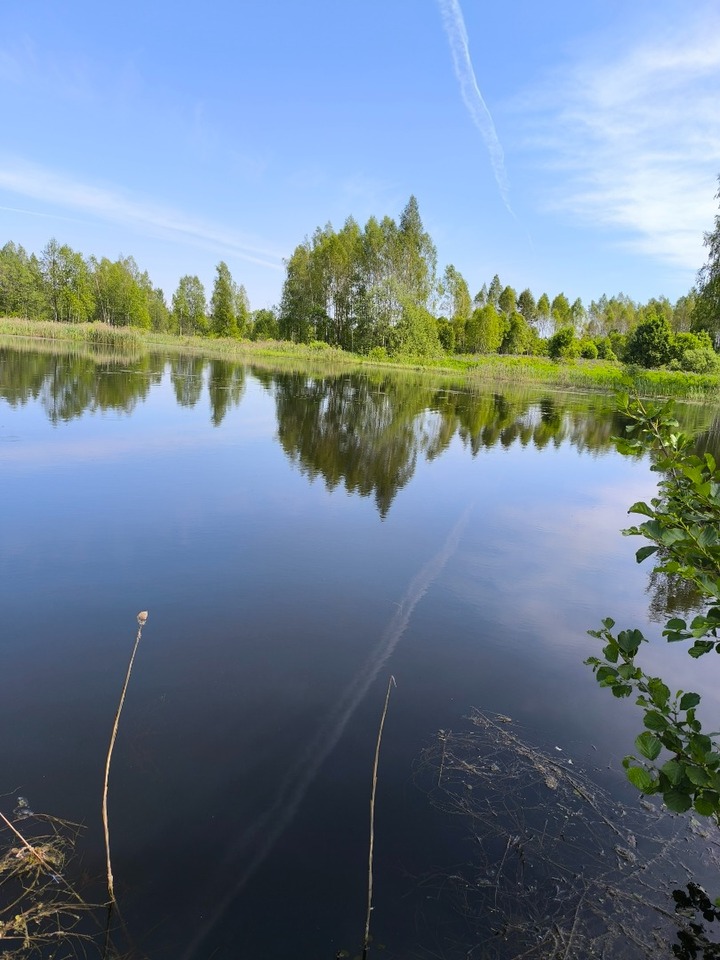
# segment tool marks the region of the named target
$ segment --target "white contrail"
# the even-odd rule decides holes
[[[463,101],[475,125],[481,133],[489,153],[491,163],[497,185],[502,198],[509,212],[513,213],[509,200],[509,185],[504,163],[504,155],[491,114],[485,102],[478,86],[469,51],[469,42],[461,8],[458,0],[437,0],[439,5],[453,60],[454,71],[459,84]]]
[[[349,721],[405,632],[414,609],[441,572],[457,548],[471,511],[469,506],[456,522],[442,546],[413,578],[394,615],[376,646],[333,708],[320,729],[287,773],[274,802],[245,832],[241,839],[227,849],[224,864],[233,863],[244,854],[248,856],[247,862],[226,894],[216,905],[213,913],[186,948],[182,960],[191,960],[202,943],[258,868],[264,862],[274,845],[293,818],[320,768],[340,740]]]

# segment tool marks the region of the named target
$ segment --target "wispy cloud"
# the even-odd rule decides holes
[[[551,155],[550,165],[562,173],[562,184],[552,190],[549,203],[596,223],[624,231],[624,246],[680,268],[696,270],[704,260],[702,236],[711,227],[715,206],[716,179],[720,166],[720,16],[706,13],[690,27],[679,28],[671,38],[646,39],[615,54],[570,65],[542,94],[542,102],[533,104],[543,128],[537,143]]]
[[[498,137],[492,116],[478,86],[470,55],[468,37],[461,8],[458,0],[437,0],[450,47],[455,75],[459,84],[463,101],[472,119],[482,136],[489,154],[490,160],[497,185],[502,198],[508,210],[512,213],[509,201],[509,185],[504,162],[504,152]]]
[[[166,237],[173,240],[211,248],[244,261],[275,270],[282,270],[282,254],[265,248],[252,239],[219,226],[189,217],[181,212],[136,199],[118,189],[84,183],[38,165],[12,160],[0,160],[0,189],[14,195],[33,199],[59,207],[62,211],[89,216],[103,221],[126,225],[142,232]]]

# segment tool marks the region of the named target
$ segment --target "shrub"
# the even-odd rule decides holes
[[[452,323],[445,318],[442,317],[437,319],[437,328],[438,338],[443,349],[448,353],[452,353],[455,348],[456,340],[455,329]]]
[[[673,339],[671,346],[672,357],[682,361],[683,354],[688,350],[707,349],[713,349],[712,341],[706,330],[696,332],[682,332],[677,334]]]
[[[617,358],[624,361],[628,337],[624,334],[617,331],[611,331],[608,335],[608,339],[610,346],[610,348]]]
[[[646,368],[660,367],[671,359],[671,347],[672,335],[667,320],[663,317],[656,314],[639,324],[629,335],[624,358],[627,362],[637,364]]]
[[[373,346],[368,353],[368,359],[377,362],[384,362],[388,360],[389,356],[387,350],[384,346]]]
[[[575,349],[576,345],[574,328],[570,326],[561,327],[548,341],[548,355],[554,360],[565,359],[575,355]]]
[[[587,339],[582,339],[579,344],[580,356],[586,359],[598,359],[598,349],[595,343],[591,340]]]
[[[704,347],[694,349],[689,349],[685,350],[680,360],[681,369],[688,371],[698,373],[716,373],[720,367],[720,359],[712,348]]]

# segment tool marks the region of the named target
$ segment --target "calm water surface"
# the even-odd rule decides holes
[[[508,714],[534,743],[555,749],[624,797],[619,764],[639,726],[632,707],[599,691],[583,659],[595,650],[585,631],[610,614],[622,625],[646,627],[654,597],[646,569],[634,563],[635,542],[620,537],[628,505],[655,490],[649,463],[617,456],[609,438],[621,429],[610,400],[539,392],[471,392],[406,376],[311,375],[188,358],[151,357],[133,362],[2,348],[0,352],[0,474],[2,485],[3,694],[0,704],[3,809],[22,793],[34,808],[87,825],[78,849],[85,876],[103,878],[104,863],[99,811],[107,740],[141,609],[150,611],[123,715],[111,776],[110,811],[116,890],[137,951],[153,958],[333,958],[338,950],[357,951],[364,923],[370,773],[380,713],[390,673],[397,679],[385,728],[377,802],[374,933],[389,957],[442,955],[438,923],[421,880],[470,856],[462,825],[433,807],[413,779],[414,763],[439,730],[462,729],[471,707]],[[698,686],[696,664],[659,646],[647,658],[718,707],[713,678]],[[698,406],[683,413],[692,429],[708,429],[713,412]]]

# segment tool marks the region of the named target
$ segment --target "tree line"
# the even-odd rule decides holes
[[[648,367],[667,365],[706,373],[719,368],[714,347],[720,337],[720,215],[705,239],[710,258],[698,275],[698,285],[673,303],[664,296],[639,304],[622,293],[585,304],[578,298],[572,304],[563,292],[552,297],[503,284],[497,274],[472,297],[466,278],[451,264],[439,275],[436,248],[421,219],[416,198],[411,196],[397,222],[388,215],[380,221],[371,216],[363,228],[351,217],[336,231],[330,223],[299,244],[288,259],[280,304],[276,308],[251,311],[245,288],[235,282],[226,263],[218,263],[210,299],[198,276],[182,276],[169,302],[132,257],[89,259],[52,238],[38,256],[9,241],[0,251],[0,315],[69,322],[102,322],[187,335],[324,342],[339,348],[376,357],[496,353],[519,355],[548,355],[556,359],[578,357],[622,360]]]

